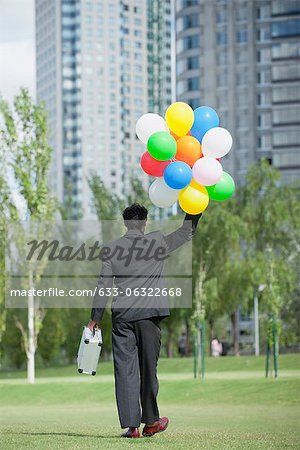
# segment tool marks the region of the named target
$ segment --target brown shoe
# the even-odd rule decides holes
[[[145,425],[145,426],[142,433],[144,437],[149,437],[154,435],[154,434],[162,432],[166,430],[168,426],[169,422],[169,419],[166,417],[162,417],[157,422],[156,421],[154,425],[150,426]]]
[[[122,434],[121,437],[130,438],[140,438],[140,435],[139,428],[130,427],[127,431]]]

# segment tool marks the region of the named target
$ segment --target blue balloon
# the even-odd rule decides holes
[[[164,179],[166,183],[170,188],[175,189],[181,189],[187,186],[191,182],[192,178],[192,170],[189,165],[184,162],[179,161],[175,161],[170,163],[166,168],[164,172]]]
[[[216,111],[210,107],[202,106],[197,108],[194,112],[194,122],[192,127],[190,131],[191,135],[193,136],[201,142],[206,132],[212,128],[218,127],[220,122],[219,117]]]

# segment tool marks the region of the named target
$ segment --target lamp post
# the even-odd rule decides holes
[[[258,293],[263,291],[264,290],[266,286],[265,284],[261,284],[255,292],[254,297],[254,342],[255,356],[259,356],[260,353],[259,348],[259,319],[258,300]]]

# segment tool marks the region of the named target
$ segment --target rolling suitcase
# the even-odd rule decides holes
[[[83,332],[80,343],[77,358],[78,368],[78,372],[88,374],[95,375],[96,373],[98,363],[102,345],[102,335],[100,329],[95,329],[92,332],[88,327],[84,327]]]

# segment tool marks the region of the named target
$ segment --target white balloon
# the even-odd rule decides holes
[[[193,174],[193,178],[200,184],[205,186],[209,186],[213,185],[217,183],[221,177],[223,172],[221,163],[214,158],[208,157],[203,157],[198,160],[195,163],[192,170]]]
[[[215,158],[219,158],[225,156],[230,150],[232,146],[232,137],[228,130],[224,128],[220,127],[212,128],[206,132],[202,140],[202,152],[204,156]]]
[[[149,137],[154,133],[160,131],[165,131],[170,132],[165,121],[162,117],[157,114],[151,113],[147,113],[139,118],[136,124],[136,133],[138,137],[143,143],[147,144]]]
[[[162,208],[167,208],[173,205],[177,201],[180,190],[175,190],[167,186],[163,178],[158,178],[150,185],[149,192],[149,197],[152,203],[156,206]]]

